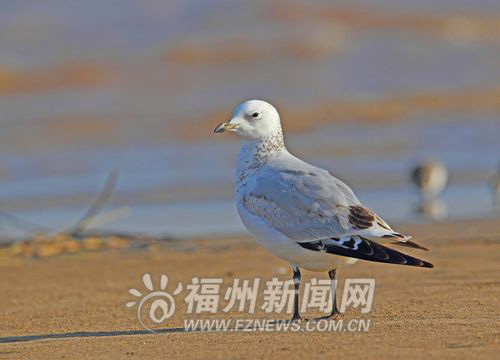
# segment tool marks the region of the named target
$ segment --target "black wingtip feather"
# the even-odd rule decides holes
[[[422,266],[422,267],[429,268],[434,268],[434,265],[433,264],[426,261],[424,261],[422,260],[423,265]]]
[[[299,243],[301,247],[318,252],[321,247],[321,251],[326,251],[328,253],[355,258],[376,262],[388,263],[411,266],[429,268],[434,268],[433,264],[423,260],[410,256],[367,239],[360,236],[355,236],[355,238],[363,240],[360,243],[359,240],[355,248],[351,248],[344,245],[344,242],[339,243],[337,239],[330,239],[313,242]]]

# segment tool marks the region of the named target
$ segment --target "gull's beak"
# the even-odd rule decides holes
[[[236,124],[232,124],[229,122],[224,122],[220,124],[214,129],[214,133],[221,133],[235,129],[238,125]]]

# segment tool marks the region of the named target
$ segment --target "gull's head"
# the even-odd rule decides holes
[[[228,131],[234,132],[243,137],[253,140],[255,140],[272,135],[281,130],[280,118],[276,109],[270,104],[261,100],[249,100],[239,105],[234,109],[231,120],[220,124],[214,129],[214,133],[220,133]]]

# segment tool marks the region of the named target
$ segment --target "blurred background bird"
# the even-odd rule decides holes
[[[422,214],[425,216],[435,220],[440,220],[446,217],[447,213],[447,207],[445,202],[439,199],[439,195],[443,192],[448,183],[448,169],[441,163],[434,159],[429,159],[421,162],[415,167],[411,173],[411,180],[416,187],[419,193],[420,202],[417,208],[417,212]]]

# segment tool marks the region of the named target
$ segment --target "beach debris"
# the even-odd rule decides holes
[[[118,172],[114,169],[109,175],[101,191],[84,215],[74,224],[57,230],[51,229],[42,225],[36,224],[4,211],[0,211],[0,218],[5,222],[27,231],[30,235],[22,239],[3,240],[0,246],[0,260],[12,257],[39,258],[51,257],[64,254],[75,254],[83,252],[90,252],[123,249],[146,249],[156,246],[162,246],[173,239],[169,236],[153,236],[141,234],[133,234],[106,232],[95,230],[99,227],[113,222],[128,216],[130,211],[129,207],[121,207],[107,211],[102,211],[109,201],[118,181]]]

